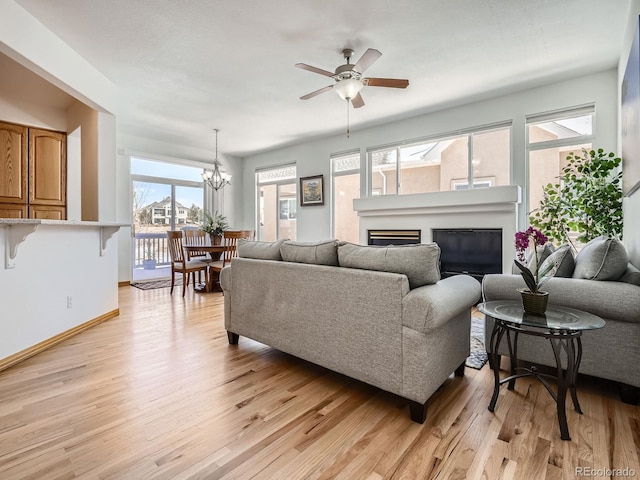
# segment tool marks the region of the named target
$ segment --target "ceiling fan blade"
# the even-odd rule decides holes
[[[380,51],[373,49],[369,48],[361,57],[355,65],[353,69],[357,72],[362,73],[368,68],[382,55]]]
[[[406,79],[400,79],[378,78],[363,78],[362,83],[367,86],[383,87],[400,88],[405,88],[409,85],[409,81]]]
[[[354,108],[360,108],[364,106],[364,102],[359,92],[356,96],[351,99],[351,102]]]
[[[330,85],[300,97],[301,100],[306,100],[316,96],[332,89],[334,85]]]
[[[296,63],[295,67],[315,73],[317,73],[325,76],[332,77],[333,77],[335,73],[315,67],[302,63]]]

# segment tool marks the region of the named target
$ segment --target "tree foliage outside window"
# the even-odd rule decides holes
[[[572,236],[580,243],[585,243],[601,235],[621,238],[623,224],[621,179],[622,175],[620,169],[621,159],[613,153],[604,153],[603,149],[587,151],[583,148],[582,156],[572,153],[567,158],[568,163],[555,184],[550,183],[543,187],[544,197],[539,208],[531,212],[529,220],[531,225],[540,229],[555,243],[568,243],[576,250],[576,246],[572,240]]]

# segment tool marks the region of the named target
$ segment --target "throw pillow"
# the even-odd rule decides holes
[[[624,246],[619,240],[601,236],[592,240],[585,245],[576,257],[573,278],[578,278],[594,280],[616,280],[620,278],[627,268],[628,262],[628,255]]]
[[[313,243],[308,243],[288,241],[284,242],[280,247],[281,256],[284,261],[289,262],[337,266],[338,260],[337,248],[338,244],[337,240],[329,240]]]
[[[238,239],[237,247],[238,255],[239,257],[264,260],[275,260],[279,261],[282,260],[280,249],[281,245],[286,241],[283,239],[275,242],[255,241],[249,241],[245,239]]]
[[[439,261],[440,257],[440,249],[436,243],[426,244],[396,245],[386,246],[367,246],[357,245],[345,242],[341,242],[338,247],[338,255],[339,265],[343,267],[382,271],[406,275],[411,289],[426,285],[437,283],[440,279]]]
[[[550,263],[555,264],[555,266],[552,270],[552,276],[559,277],[571,278],[574,270],[575,264],[574,258],[569,245],[563,245],[546,257],[539,270],[543,270],[547,268]]]
[[[541,265],[556,249],[552,243],[548,242],[538,251],[539,261]],[[529,257],[527,265],[532,272],[535,271],[536,265],[536,259],[535,255],[532,251]],[[516,273],[520,274],[520,270],[517,270]]]
[[[630,263],[629,263],[626,270],[622,276],[617,280],[620,282],[628,283],[640,286],[640,270],[638,269]]]

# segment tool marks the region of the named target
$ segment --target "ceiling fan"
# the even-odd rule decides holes
[[[355,52],[351,49],[347,48],[342,51],[346,64],[337,67],[334,73],[302,63],[297,63],[295,67],[332,78],[337,82],[335,84],[327,86],[303,96],[299,99],[306,100],[332,89],[336,91],[343,100],[350,101],[354,108],[359,108],[364,106],[364,102],[360,94],[360,90],[365,86],[400,88],[405,88],[409,85],[409,81],[405,79],[375,78],[363,78],[362,74],[368,68],[382,55],[378,50],[369,48],[354,65],[351,62],[351,58]]]

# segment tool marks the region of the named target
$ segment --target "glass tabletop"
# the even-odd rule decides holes
[[[540,316],[527,313],[523,310],[522,301],[492,301],[481,303],[477,305],[477,309],[486,315],[511,323],[531,327],[573,331],[582,330],[588,330],[602,328],[605,324],[604,320],[598,316],[587,312],[571,308],[552,305],[548,306],[545,314]]]

